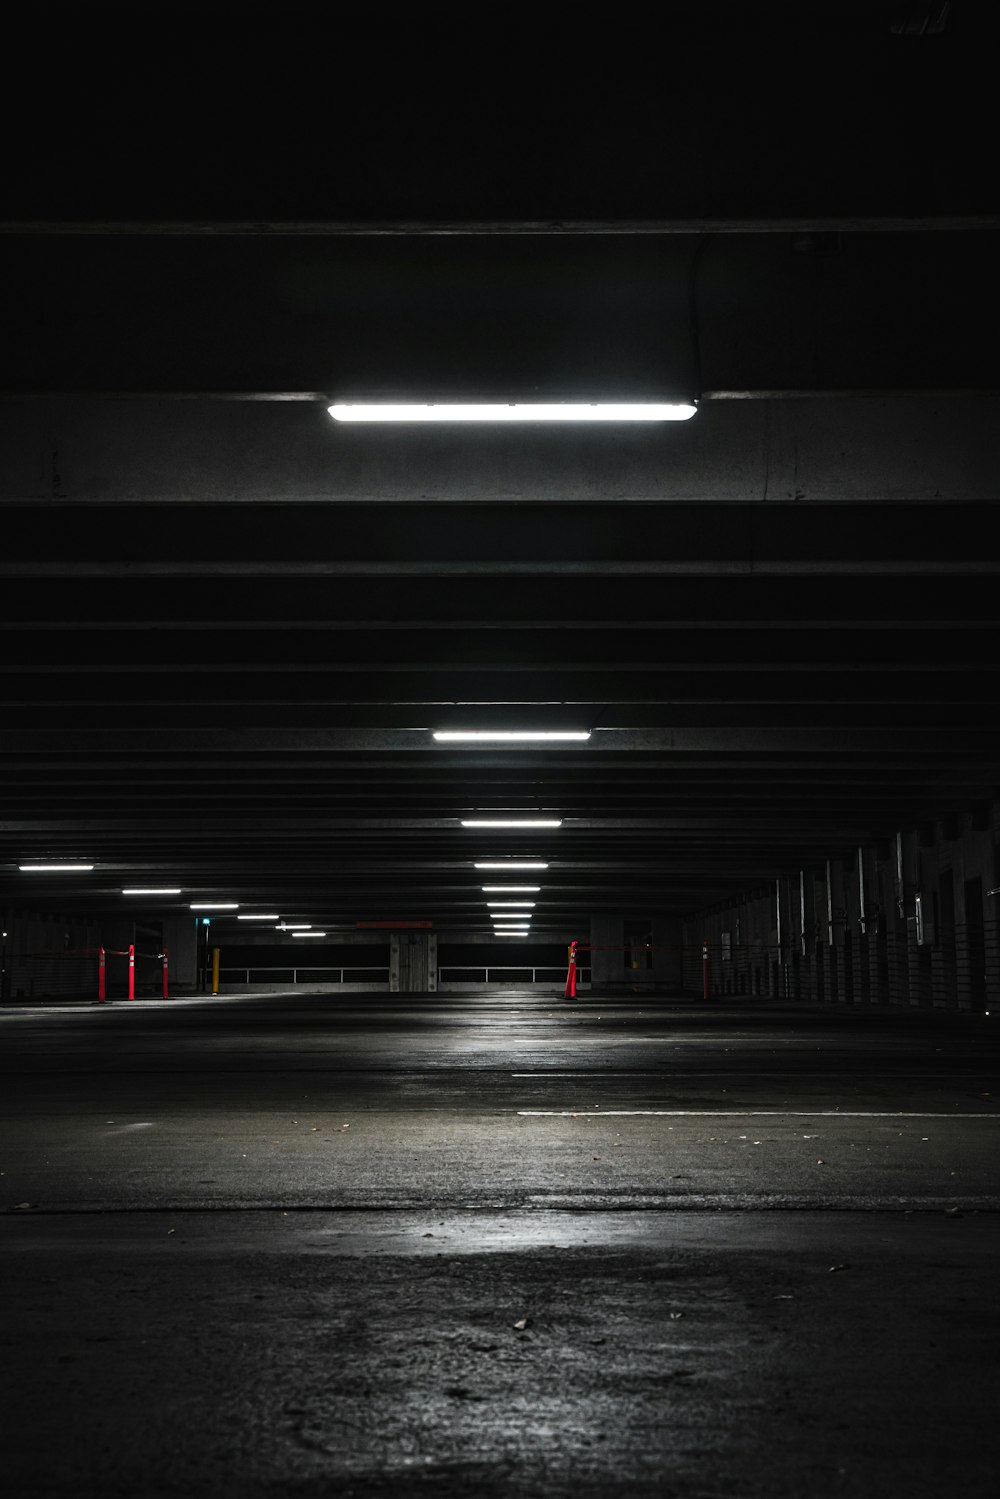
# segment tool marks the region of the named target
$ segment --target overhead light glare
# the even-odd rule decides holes
[[[292,933],[293,938],[325,938],[328,934],[324,931],[307,930],[309,931],[296,931]]]
[[[189,907],[192,910],[233,910],[238,909],[238,903],[234,902],[202,902],[198,903],[191,903]]]
[[[271,913],[269,914],[240,914],[236,919],[240,921],[279,921],[280,917],[278,913]]]
[[[502,861],[493,861],[475,862],[473,867],[482,870],[492,869],[501,870],[546,870],[550,866],[546,862],[536,862],[504,860]]]
[[[519,901],[491,901],[486,903],[489,910],[500,909],[522,910],[523,909],[533,909],[536,902]]]
[[[57,863],[55,864],[42,864],[18,865],[20,872],[85,872],[93,870],[94,864],[83,864]]]
[[[284,931],[289,931],[306,930],[311,929],[311,923],[281,923],[274,929]]]
[[[470,742],[495,743],[550,742],[586,742],[591,736],[590,731],[532,731],[454,730],[456,731],[433,731],[434,741],[445,743]]]
[[[688,420],[696,413],[696,406],[688,402],[516,403],[333,403],[327,409],[333,419],[342,422],[475,423],[562,422],[654,422]]]
[[[484,892],[503,893],[539,893],[541,887],[530,885],[486,885],[481,887]]]
[[[122,894],[132,896],[178,895],[183,892],[180,887],[174,888],[134,887],[122,889]]]
[[[562,824],[562,819],[508,819],[461,819],[461,826],[472,828],[559,828]]]
[[[527,928],[523,929],[507,929],[493,933],[496,936],[512,936],[516,935],[521,936],[530,934]]]

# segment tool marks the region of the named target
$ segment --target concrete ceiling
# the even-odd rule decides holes
[[[973,83],[996,23],[955,6],[954,23],[918,34],[921,6],[881,5],[671,7],[656,49],[612,39],[600,74],[598,38],[527,40],[505,20],[492,61],[446,50],[440,22],[388,44],[360,22],[333,25],[324,7],[162,7],[156,47],[111,5],[68,19],[47,42],[53,88],[10,179],[0,245],[6,303],[0,365],[0,903],[26,899],[18,861],[77,856],[99,865],[87,879],[31,880],[34,897],[61,910],[117,910],[122,885],[150,883],[338,923],[407,915],[460,931],[483,919],[475,858],[514,855],[548,860],[538,926],[572,935],[595,909],[684,914],[812,861],[990,797],[998,781],[997,323],[995,183],[969,153],[985,104]],[[654,428],[523,431],[346,429],[329,421],[327,397],[648,398],[667,392],[704,397],[693,421]],[[471,751],[432,742],[434,727],[589,728],[587,745]],[[519,836],[461,829],[461,817],[501,812],[560,816],[561,829]],[[111,69],[106,41],[133,46],[131,67]],[[828,91],[810,72],[819,55],[841,72]],[[305,49],[292,21],[311,24],[327,46]],[[24,23],[24,58],[42,45]]]

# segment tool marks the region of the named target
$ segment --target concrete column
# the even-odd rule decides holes
[[[591,915],[590,930],[590,945],[598,950],[586,955],[591,960],[591,983],[597,987],[624,983],[623,955],[621,951],[601,951],[602,948],[621,948],[624,941],[624,921],[622,917],[604,913]]]
[[[163,935],[164,945],[168,953],[170,992],[192,992],[196,986],[197,948],[197,927],[195,918],[184,913],[165,918],[163,925]]]

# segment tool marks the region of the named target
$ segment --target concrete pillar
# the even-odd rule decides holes
[[[163,925],[163,935],[164,945],[168,953],[170,992],[193,992],[196,984],[197,948],[197,920],[185,913],[165,918]]]
[[[602,913],[590,916],[590,945],[598,950],[586,955],[591,961],[591,981],[595,988],[624,983],[623,955],[621,951],[602,951],[603,948],[621,948],[624,941],[624,918],[614,915]]]

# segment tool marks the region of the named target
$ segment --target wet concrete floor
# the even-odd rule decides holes
[[[632,1494],[665,1496],[936,1495],[995,1483],[998,1308],[1000,1073],[992,1017],[590,997],[571,1007],[534,994],[432,998],[322,995],[22,1008],[0,1011],[0,1247],[3,1252],[5,1473],[17,1495],[520,1496]]]

